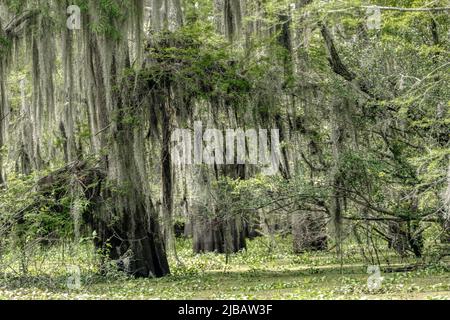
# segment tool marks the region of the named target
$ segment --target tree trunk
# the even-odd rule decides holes
[[[312,251],[327,250],[326,218],[324,215],[310,212],[303,212],[301,213],[292,215],[292,223],[293,245],[294,253],[302,253]]]
[[[212,252],[225,253],[234,253],[246,248],[245,235],[240,219],[227,219],[213,218],[197,216],[195,219],[194,228],[193,248],[196,253]]]
[[[2,187],[5,182],[4,171],[3,155],[4,139],[4,134],[6,131],[6,120],[8,109],[8,104],[6,92],[6,62],[5,55],[3,51],[6,51],[6,48],[4,48],[4,44],[0,43],[0,187]],[[0,40],[2,40],[4,35],[3,28],[1,21],[0,22]]]
[[[6,87],[5,85],[6,77],[4,69],[4,64],[3,59],[0,55],[0,188],[5,183],[5,179],[3,170],[4,166],[3,156],[4,138],[5,127],[6,121],[5,122],[7,106]],[[0,35],[1,37],[1,32]]]
[[[169,268],[160,233],[158,218],[151,199],[147,184],[149,179],[145,169],[144,145],[142,128],[139,124],[127,122],[127,117],[136,116],[139,102],[130,79],[119,83],[122,69],[130,66],[129,51],[124,52],[115,47],[121,45],[100,36],[93,36],[87,30],[87,62],[88,96],[91,119],[90,123],[92,132],[96,133],[93,138],[96,153],[101,156],[101,164],[107,174],[108,186],[103,186],[101,197],[96,204],[96,212],[93,217],[93,223],[97,228],[98,237],[96,241],[96,246],[106,250],[111,259],[118,260],[120,268],[132,275],[142,277],[153,276],[160,277],[169,273]],[[120,93],[113,91],[113,87],[121,88]]]
[[[442,237],[442,242],[445,243],[450,244],[450,156],[449,158],[449,164],[447,174],[447,188],[445,192],[444,193],[444,211],[442,220],[443,232],[441,239]]]
[[[242,217],[231,212],[225,207],[221,207],[221,203],[213,205],[211,203],[217,196],[213,198],[210,194],[211,183],[210,178],[200,177],[199,184],[203,180],[202,192],[196,194],[198,198],[199,194],[204,199],[196,200],[192,210],[194,216],[192,220],[193,236],[193,244],[194,252],[209,252],[230,253],[239,251],[246,248],[245,233],[245,228]],[[207,175],[212,174],[206,169],[202,168],[200,174]]]
[[[172,133],[171,126],[171,92],[170,85],[167,83],[167,91],[164,104],[163,102],[161,105],[162,112],[161,113],[162,122],[161,120],[162,139],[161,144],[161,182],[162,186],[161,191],[162,191],[161,200],[162,216],[164,220],[164,226],[163,230],[164,234],[166,251],[176,255],[175,239],[174,234],[173,211],[173,181],[171,153],[170,147],[171,131]]]
[[[338,255],[342,255],[341,245],[342,243],[342,212],[343,208],[342,201],[342,182],[340,168],[341,155],[344,150],[344,129],[341,122],[342,118],[342,113],[345,112],[340,104],[335,102],[332,107],[332,128],[331,137],[332,143],[333,165],[331,177],[331,184],[333,189],[330,201],[330,209],[333,223],[336,245]]]

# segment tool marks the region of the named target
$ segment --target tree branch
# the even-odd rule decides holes
[[[379,9],[385,11],[393,11],[412,12],[421,12],[440,11],[450,11],[450,7],[436,7],[424,8],[426,7],[420,8],[407,8],[399,7],[379,6],[361,6],[364,8],[370,8]]]
[[[348,81],[354,89],[367,98],[375,99],[376,100],[380,100],[380,98],[372,93],[363,83],[359,83],[355,81],[357,75],[351,71],[342,61],[339,55],[335,46],[333,38],[325,24],[319,21],[319,27],[321,28],[321,32],[324,39],[327,50],[329,54],[328,60],[333,70],[336,74],[341,75],[344,79]]]
[[[30,10],[24,12],[20,15],[13,18],[6,26],[4,30],[4,31],[7,35],[11,35],[15,34],[16,29],[23,23],[31,19],[36,16],[39,12],[39,10]]]
[[[321,32],[325,42],[327,50],[329,54],[328,60],[334,72],[340,75],[345,79],[350,82],[356,78],[356,75],[345,66],[342,61],[337,51],[332,37],[327,27],[323,23],[319,23],[320,29],[321,27]]]

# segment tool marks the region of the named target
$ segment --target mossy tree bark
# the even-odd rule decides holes
[[[95,244],[107,251],[110,258],[119,261],[121,267],[127,272],[136,276],[164,276],[170,272],[160,232],[157,213],[153,205],[147,185],[147,177],[144,153],[145,147],[143,129],[140,117],[142,97],[135,90],[139,85],[134,85],[133,79],[123,78],[122,70],[130,67],[130,58],[127,43],[117,42],[100,35],[94,35],[87,31],[85,35],[87,68],[85,76],[87,80],[89,111],[94,150],[100,156],[100,165],[107,174],[107,185],[103,186],[101,195],[95,204],[97,210],[93,218],[93,224],[97,227],[98,237]],[[84,23],[88,24],[93,16],[85,14]],[[113,91],[112,88],[121,88]]]

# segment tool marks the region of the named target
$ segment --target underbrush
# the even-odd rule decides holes
[[[42,246],[27,255],[25,269],[19,252],[10,252],[2,254],[0,262],[0,299],[203,299],[450,299],[450,271],[445,263],[428,265],[409,272],[387,272],[382,271],[397,266],[421,262],[411,258],[402,260],[389,252],[384,253],[385,257],[390,257],[388,263],[381,264],[382,284],[377,290],[369,290],[367,283],[367,264],[356,252],[356,248],[349,244],[346,250],[353,253],[344,255],[342,259],[333,252],[317,252],[298,254],[292,253],[290,237],[276,239],[277,246],[268,246],[269,239],[262,237],[248,242],[247,250],[228,256],[228,264],[225,255],[216,253],[196,254],[192,252],[192,244],[190,239],[177,239],[178,262],[170,256],[171,275],[157,279],[135,279],[118,270],[112,261],[100,270],[101,257],[89,243],[73,244],[63,244],[47,247]]]

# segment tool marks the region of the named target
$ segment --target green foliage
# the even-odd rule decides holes
[[[22,0],[5,0],[4,3],[10,10],[16,13],[18,13],[22,11],[25,6],[26,6],[27,2]]]
[[[11,47],[11,41],[4,36],[0,34],[0,57],[7,54],[9,51]]]
[[[156,35],[153,41],[153,45],[147,51],[147,59],[153,62],[145,70],[141,71],[141,76],[150,83],[154,89],[163,88],[171,83],[182,86],[187,96],[209,99],[220,97],[228,99],[241,97],[249,92],[250,86],[248,80],[240,74],[241,66],[235,56],[233,57],[228,44],[222,39],[214,34],[211,29],[203,29],[198,23],[181,29],[175,32],[162,32]]]
[[[229,265],[225,267],[225,256],[213,253],[198,255],[192,253],[190,240],[181,239],[176,243],[183,266],[172,261],[173,275],[159,279],[133,279],[118,271],[114,265],[109,265],[106,272],[101,277],[98,263],[101,256],[96,253],[90,245],[66,245],[64,251],[62,246],[34,251],[35,258],[39,261],[44,260],[45,264],[31,264],[29,274],[23,277],[8,271],[0,280],[0,299],[160,299],[409,299],[449,299],[448,269],[441,265],[437,265],[411,272],[385,273],[382,265],[382,274],[384,278],[381,289],[377,291],[368,291],[366,267],[361,267],[360,261],[352,254],[345,261],[347,266],[341,273],[334,255],[329,253],[293,255],[290,249],[289,239],[277,238],[278,247],[268,255],[264,239],[260,238],[249,242],[248,250],[231,256]],[[80,267],[81,289],[71,290],[67,287],[68,277],[72,276],[67,266],[75,264]],[[9,270],[16,266],[11,264]]]
[[[121,40],[124,36],[123,32],[126,19],[131,17],[127,16],[133,10],[129,10],[134,6],[134,1],[130,0],[101,0],[94,3],[97,13],[93,21],[89,24],[89,29],[96,34],[102,35],[115,40]],[[89,1],[85,0],[78,0],[73,3],[79,6],[82,12],[88,12],[89,8]]]
[[[0,208],[0,223],[3,227],[0,231],[0,235],[7,241],[11,240],[14,244],[17,240],[19,244],[24,245],[30,242],[36,242],[50,243],[64,239],[69,239],[73,237],[74,233],[74,224],[71,212],[74,205],[74,199],[67,190],[63,189],[57,190],[52,190],[53,194],[38,192],[34,189],[35,176],[19,176],[9,175],[8,188],[0,193],[0,200],[2,204]],[[81,213],[87,205],[87,201],[77,200],[76,203]],[[66,193],[66,195],[59,196],[56,202],[55,193]]]
[[[157,98],[147,103],[142,97],[174,98],[177,110],[206,102],[221,110],[212,116],[219,126],[232,124],[227,112],[234,111],[239,125],[286,127],[281,147],[290,153],[288,161],[295,169],[289,177],[264,177],[253,173],[253,167],[248,166],[251,176],[243,180],[221,176],[207,188],[213,195],[213,213],[223,219],[239,216],[247,223],[255,223],[265,236],[251,242],[249,249],[231,256],[231,263],[226,265],[224,256],[212,253],[197,255],[192,253],[190,239],[183,239],[178,242],[182,264],[173,264],[173,276],[163,280],[132,280],[122,274],[113,260],[103,265],[105,276],[96,278],[99,260],[105,260],[112,247],[108,246],[85,265],[82,276],[99,281],[87,295],[96,298],[104,296],[103,280],[114,289],[111,296],[135,297],[136,291],[144,297],[196,297],[196,292],[203,291],[201,297],[250,298],[260,297],[315,298],[347,297],[358,298],[373,294],[419,294],[450,290],[443,279],[448,271],[440,266],[388,278],[386,286],[378,293],[368,292],[364,284],[364,270],[341,278],[335,275],[340,260],[329,252],[292,254],[290,238],[292,213],[322,212],[329,220],[333,201],[341,201],[346,234],[363,234],[363,242],[346,244],[342,259],[353,266],[375,258],[366,258],[367,252],[386,263],[399,262],[390,246],[399,234],[424,245],[426,252],[421,262],[440,260],[440,250],[436,245],[446,228],[442,218],[445,207],[442,194],[448,184],[447,172],[450,149],[449,141],[450,115],[448,13],[383,11],[381,30],[367,30],[364,5],[371,4],[417,8],[427,6],[447,6],[446,1],[405,0],[391,1],[314,1],[299,10],[290,10],[291,0],[248,2],[247,10],[255,15],[245,17],[244,26],[258,25],[257,31],[248,28],[241,39],[230,41],[217,32],[213,0],[184,1],[184,26],[175,31],[152,32],[146,40],[145,65],[133,65],[122,73],[127,82],[116,82],[112,94],[130,94],[129,101],[123,101],[105,116],[108,121],[143,131],[158,125],[147,120],[147,110],[158,107]],[[82,214],[90,202],[73,197],[70,186],[58,186],[39,193],[33,187],[40,171],[27,178],[13,174],[8,162],[7,188],[0,191],[0,227],[0,246],[5,243],[18,250],[7,253],[20,256],[13,266],[38,278],[39,272],[29,262],[58,252],[41,250],[48,240],[71,241],[75,232],[72,213],[75,202]],[[127,40],[138,17],[132,0],[74,1],[90,19],[89,29],[97,39]],[[26,102],[44,94],[44,83],[27,62],[14,67],[7,79],[13,137],[22,128],[20,78],[35,79],[25,87]],[[321,25],[328,27],[340,62],[356,76],[350,83],[330,66],[330,56],[320,29]],[[64,20],[48,4],[40,7],[43,23],[40,29],[23,32],[36,41],[42,32],[57,34],[56,21]],[[89,113],[77,126],[76,138],[81,141],[83,157],[88,153],[93,133],[88,122],[96,116]],[[67,140],[46,129],[40,148],[49,141],[48,159],[61,150]],[[35,1],[4,0],[11,13],[18,14],[42,4]],[[126,196],[134,186],[108,179],[103,187],[116,196]],[[56,87],[63,87],[62,62],[52,64]],[[11,51],[13,42],[0,34],[0,57]],[[151,149],[144,150],[146,159],[154,159],[160,141],[150,140]],[[62,287],[65,271],[58,270],[47,275]],[[224,292],[216,293],[222,284],[217,274],[231,276]],[[285,47],[283,30],[288,24],[293,41]],[[0,291],[0,298],[17,292],[7,284]],[[112,46],[114,59],[122,56],[116,43],[104,41]],[[59,153],[44,166],[57,166],[62,161]],[[107,158],[113,150],[104,147],[97,156]],[[28,49],[16,47],[20,62]],[[398,224],[399,233],[392,236],[392,221]],[[90,48],[90,43],[75,43],[74,48]],[[0,151],[3,159],[8,157],[6,144]],[[414,276],[423,277],[425,283],[414,283]],[[77,243],[72,250],[84,258]],[[93,98],[78,91],[81,100]],[[118,223],[122,217],[112,217],[109,222]],[[52,95],[63,96],[65,88]],[[428,275],[435,283],[428,286]],[[96,236],[84,238],[88,243]],[[119,143],[128,143],[125,136]],[[127,162],[126,170],[134,167]],[[325,266],[333,270],[329,275]]]

